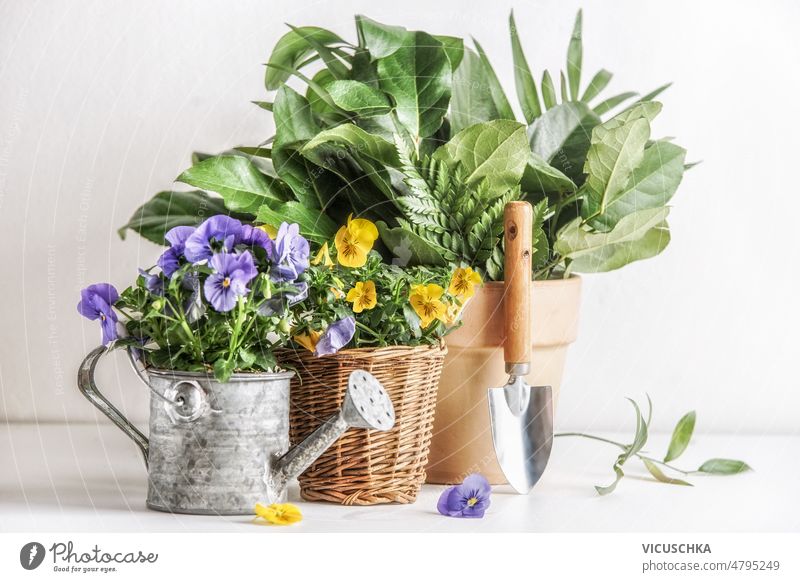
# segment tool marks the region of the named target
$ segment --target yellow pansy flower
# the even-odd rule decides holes
[[[366,262],[368,254],[372,248],[375,240],[379,237],[377,227],[371,221],[364,219],[352,219],[352,215],[349,215],[347,225],[341,227],[336,234],[334,242],[337,252],[337,259],[340,265],[354,268],[363,266]]]
[[[312,265],[318,265],[322,263],[324,267],[332,268],[335,265],[330,256],[329,249],[327,242],[323,244],[323,245],[317,253],[314,258],[311,262]]]
[[[346,301],[353,303],[353,312],[360,313],[365,309],[369,310],[375,307],[377,303],[376,290],[375,285],[373,281],[368,281],[364,282],[357,282],[353,288],[347,293]]]
[[[254,509],[254,513],[268,522],[275,525],[290,525],[302,521],[302,514],[299,508],[293,504],[289,503],[275,503],[270,505],[266,506],[257,503]]]
[[[277,234],[278,229],[273,226],[265,224],[255,227],[267,233],[270,238],[274,240]]]
[[[466,299],[474,295],[475,286],[482,283],[481,276],[469,267],[456,269],[452,277],[449,287],[449,294]]]
[[[416,285],[412,287],[409,299],[410,303],[421,320],[421,327],[426,328],[432,322],[437,319],[441,320],[446,316],[447,307],[440,299],[444,293],[444,289],[440,286],[435,284],[430,284],[426,285]]]
[[[293,336],[294,341],[295,341],[313,353],[315,352],[316,346],[321,334],[314,330],[308,330],[308,333],[298,334]]]

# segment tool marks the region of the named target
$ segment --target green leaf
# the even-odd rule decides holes
[[[447,144],[439,148],[433,158],[458,163],[465,172],[465,182],[470,185],[485,179],[491,192],[498,195],[517,185],[521,179],[529,157],[529,151],[524,125],[514,121],[504,120],[496,120],[471,126],[455,135]]]
[[[641,118],[620,124],[614,118],[605,124],[595,127],[592,134],[591,145],[587,153],[584,171],[587,175],[584,189],[587,201],[585,212],[589,216],[605,214],[607,205],[616,199],[626,188],[631,179],[634,170],[642,160],[645,146],[650,138],[650,125],[646,119]]]
[[[263,109],[271,112],[273,109],[273,104],[272,102],[262,101],[252,101],[252,103]]]
[[[337,230],[337,224],[324,213],[319,210],[305,206],[299,202],[289,201],[272,207],[265,205],[261,206],[256,215],[257,222],[276,227],[283,222],[298,223],[302,235],[319,244],[330,241],[334,236]]]
[[[585,91],[580,98],[580,101],[587,103],[597,96],[609,83],[613,77],[612,73],[604,69],[602,69],[593,77]]]
[[[567,70],[569,81],[569,89],[572,100],[578,100],[579,89],[582,64],[582,55],[583,51],[582,44],[582,10],[579,10],[577,14],[568,48],[567,61]]]
[[[213,372],[216,380],[223,383],[228,381],[234,370],[235,366],[235,361],[229,361],[222,357],[220,357],[215,362],[213,366]]]
[[[604,247],[638,240],[655,227],[659,226],[666,218],[669,212],[669,207],[658,208],[641,210],[625,216],[612,231],[605,233],[592,232],[583,227],[581,217],[575,219],[563,227],[558,233],[554,248],[562,256],[573,260],[596,252]]]
[[[164,237],[167,231],[176,226],[196,226],[209,217],[218,214],[227,214],[228,212],[221,198],[213,197],[202,191],[179,192],[175,191],[160,192],[136,210],[127,223],[118,230],[119,236],[124,240],[126,229],[132,230],[148,240],[161,245],[165,244]]]
[[[373,60],[387,57],[393,54],[401,48],[407,45],[410,37],[415,34],[402,27],[383,24],[368,18],[362,15],[355,16],[358,34],[364,47],[368,49]]]
[[[560,75],[560,86],[561,98],[562,102],[569,102],[569,97],[567,83],[564,73],[561,70]]]
[[[358,81],[346,80],[336,80],[327,84],[325,88],[336,105],[342,109],[356,113],[361,116],[372,116],[388,113],[391,109],[391,104],[385,95],[380,91]]]
[[[671,440],[666,454],[664,458],[664,462],[668,462],[678,458],[684,452],[688,445],[692,436],[694,430],[696,419],[696,415],[695,411],[691,411],[682,417],[677,424],[673,432]]]
[[[439,250],[432,243],[409,231],[400,227],[390,228],[384,221],[378,221],[377,225],[381,239],[396,259],[394,263],[403,266],[425,265],[430,266],[444,266],[448,264]]]
[[[594,486],[600,495],[606,495],[612,493],[615,489],[620,480],[624,477],[623,466],[628,459],[640,451],[646,443],[648,438],[648,428],[637,403],[633,399],[627,398],[634,408],[636,419],[636,428],[633,442],[619,455],[613,467],[616,477],[614,482],[608,486]]]
[[[572,260],[568,268],[569,272],[589,273],[606,272],[618,269],[630,263],[651,258],[661,253],[670,242],[670,234],[666,222],[665,221],[645,232],[640,238],[620,243],[607,245]]]
[[[675,193],[682,179],[684,171],[685,150],[677,145],[663,141],[657,141],[645,149],[643,157],[633,172],[625,187],[608,202],[604,213],[593,220],[591,225],[602,230],[610,230],[624,216],[638,210],[666,205]]]
[[[694,486],[690,483],[680,479],[668,477],[657,465],[648,459],[642,459],[642,462],[653,477],[660,482],[668,484],[687,486]]]
[[[277,91],[273,107],[273,116],[276,127],[275,139],[272,150],[293,146],[311,139],[320,131],[313,118],[311,107],[307,99],[289,87],[284,85]]]
[[[551,77],[549,71],[545,70],[541,82],[542,96],[545,108],[549,110],[557,105],[557,99],[553,82]]]
[[[350,123],[346,123],[330,129],[320,132],[301,149],[301,153],[307,156],[322,145],[328,143],[334,143],[351,147],[359,154],[373,159],[386,166],[397,167],[399,162],[395,145],[378,136],[368,133],[356,125]]]
[[[434,35],[435,39],[442,43],[444,49],[451,67],[451,71],[455,71],[459,66],[463,58],[464,48],[463,39],[456,37],[440,35]]]
[[[280,201],[284,199],[282,190],[275,179],[260,172],[252,162],[243,156],[224,155],[210,158],[195,164],[180,175],[177,180],[190,185],[219,193],[223,198],[228,209],[233,211],[255,213],[261,205],[269,201]]]
[[[583,169],[587,152],[590,146],[593,128],[600,123],[599,117],[585,104],[578,102],[569,102],[554,107],[535,120],[529,130],[530,145],[533,152],[542,157],[546,162],[560,171],[579,185],[583,180]]]
[[[747,463],[742,461],[729,459],[715,458],[705,462],[698,468],[697,472],[720,475],[730,475],[753,470]]]
[[[624,476],[624,473],[621,467],[615,464],[613,468],[616,475],[614,482],[607,486],[595,486],[596,491],[599,495],[604,496],[613,493],[616,487],[621,480]]]
[[[598,117],[616,107],[623,102],[637,95],[637,92],[624,92],[624,93],[614,96],[605,100],[593,108]]]
[[[315,39],[313,34],[307,33],[300,29],[289,24],[288,26],[302,38],[322,59],[331,75],[337,79],[344,79],[349,75],[349,71],[346,65],[340,61],[334,53],[324,44]]]
[[[522,190],[527,193],[541,193],[543,194],[555,192],[561,193],[566,192],[571,192],[576,190],[576,186],[570,178],[557,169],[549,165],[545,160],[535,153],[529,151],[529,158],[522,177],[521,184]]]
[[[388,56],[379,59],[377,65],[381,89],[394,98],[397,118],[414,138],[427,137],[436,132],[441,125],[449,103],[452,78],[449,60],[441,42],[424,32],[417,32],[408,38],[406,43]]]
[[[515,75],[515,82],[517,95],[522,109],[524,118],[528,124],[532,123],[534,119],[541,115],[541,106],[537,88],[523,50],[512,10],[509,19],[509,25],[511,37],[513,62]]]
[[[278,89],[291,75],[284,69],[298,69],[306,58],[314,52],[307,39],[311,38],[318,43],[325,46],[346,43],[339,36],[329,30],[308,26],[295,29],[285,34],[275,46],[268,62],[265,77],[265,85],[268,90]]]
[[[642,97],[638,102],[644,102],[651,101],[672,85],[672,82],[663,85]]]
[[[532,238],[533,253],[532,258],[532,266],[535,269],[546,263],[549,257],[549,242],[543,227],[545,221],[548,217],[549,210],[547,197],[533,205]]]
[[[485,52],[479,42],[473,38],[474,45],[478,53],[485,72],[487,84],[493,101],[500,117],[503,119],[515,120],[515,116],[501,85],[491,64]]]
[[[478,55],[473,50],[466,48],[460,64],[453,76],[449,118],[453,135],[472,125],[501,118],[490,92],[486,91],[489,81],[484,67]]]

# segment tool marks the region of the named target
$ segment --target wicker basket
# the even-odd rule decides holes
[[[383,384],[393,402],[397,419],[394,428],[388,432],[349,430],[341,437],[307,470],[299,477],[301,495],[305,500],[334,502],[346,505],[369,505],[385,503],[413,503],[425,479],[425,472],[432,432],[438,384],[447,348],[443,344],[435,346],[364,348],[344,350],[334,355],[317,358],[305,351],[284,351],[280,356],[281,361],[296,368],[298,374],[291,383],[290,440],[296,444],[315,429],[341,405],[349,375],[354,369],[368,370]]]

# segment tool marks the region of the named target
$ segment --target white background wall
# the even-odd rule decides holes
[[[615,273],[585,277],[580,338],[572,349],[558,417],[561,429],[629,428],[631,415],[623,396],[642,398],[647,390],[656,404],[655,425],[667,430],[686,409],[698,410],[698,431],[797,432],[800,428],[800,386],[795,367],[800,346],[796,232],[800,75],[797,30],[800,8],[791,2],[567,1],[390,1],[314,2],[197,1],[171,2],[113,0],[90,2],[5,2],[0,5],[0,323],[0,419],[83,422],[97,417],[75,388],[74,377],[80,358],[99,342],[99,328],[76,314],[79,289],[91,282],[110,281],[124,288],[140,265],[152,265],[159,248],[132,236],[123,243],[114,232],[144,200],[170,184],[188,164],[192,150],[213,151],[266,138],[271,132],[270,116],[248,102],[265,97],[262,65],[287,23],[324,25],[355,41],[352,14],[364,13],[376,19],[444,34],[478,37],[514,97],[506,16],[513,4],[532,68],[562,68],[575,10],[584,6],[585,74],[604,67],[616,73],[611,90],[647,90],[672,80],[653,134],[675,136],[701,164],[685,177],[670,218],[674,241],[662,256]],[[113,400],[140,419],[145,415],[145,394],[120,354],[104,367],[100,380]]]

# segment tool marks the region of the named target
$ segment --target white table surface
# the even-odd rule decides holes
[[[304,511],[304,521],[290,528],[260,527],[246,516],[230,517],[173,515],[145,509],[146,478],[143,462],[133,443],[111,425],[56,425],[14,424],[0,427],[0,531],[82,532],[87,531],[138,532],[173,531],[303,532],[378,531],[405,532],[473,532],[532,531],[536,532],[659,531],[754,532],[800,531],[800,436],[728,435],[696,435],[687,452],[674,464],[691,469],[710,457],[731,457],[747,461],[756,471],[729,477],[692,476],[693,488],[653,483],[639,461],[628,461],[627,475],[612,495],[599,498],[592,485],[612,482],[612,463],[619,452],[614,447],[577,438],[557,438],[547,472],[529,496],[514,495],[505,487],[496,487],[488,514],[481,520],[445,518],[434,509],[442,486],[425,486],[415,504],[353,507],[303,502],[295,485],[288,495]],[[647,447],[656,457],[664,452],[670,435],[652,435]],[[627,440],[631,436],[607,434],[609,438]]]

